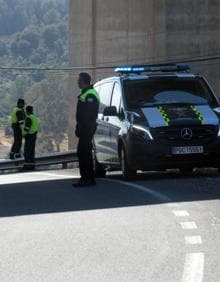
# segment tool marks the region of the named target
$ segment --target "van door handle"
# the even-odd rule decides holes
[[[109,121],[109,117],[105,117],[107,118],[104,120],[108,122]]]

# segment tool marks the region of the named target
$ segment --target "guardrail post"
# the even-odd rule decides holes
[[[63,169],[67,169],[67,163],[62,163],[62,165]]]

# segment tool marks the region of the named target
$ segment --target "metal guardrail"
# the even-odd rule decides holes
[[[58,153],[54,153],[37,156],[36,157],[35,159],[36,163],[36,167],[40,166],[53,165],[58,164],[62,164],[64,169],[65,168],[66,168],[68,163],[77,162],[78,160],[77,154],[75,150],[66,152]],[[0,171],[7,170],[15,170],[23,167],[24,163],[24,159],[22,158],[18,158],[20,159],[10,160],[11,159],[5,160],[0,160]]]

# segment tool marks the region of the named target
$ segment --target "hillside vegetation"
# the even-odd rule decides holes
[[[0,0],[0,65],[1,69],[0,82],[0,129],[6,129],[6,133],[10,134],[8,118],[11,108],[16,102],[19,97],[24,97],[28,103],[33,105],[40,116],[42,125],[38,145],[38,151],[41,152],[60,150],[60,144],[62,143],[67,132],[68,108],[68,80],[67,75],[63,72],[34,71],[29,71],[9,69],[2,69],[2,67],[7,67],[11,68],[16,67],[23,68],[30,67],[34,68],[45,67],[61,67],[68,64],[68,0]]]

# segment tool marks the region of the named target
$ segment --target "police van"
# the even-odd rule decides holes
[[[115,71],[119,75],[101,80],[94,85],[100,96],[100,105],[97,123],[97,129],[94,138],[94,151],[95,171],[98,176],[104,176],[106,169],[122,169],[124,179],[133,179],[138,170],[163,170],[177,168],[183,173],[191,173],[194,168],[207,167],[220,168],[220,107],[218,99],[205,79],[200,75],[190,73],[190,65],[151,65],[149,66],[132,66],[118,67]]]

